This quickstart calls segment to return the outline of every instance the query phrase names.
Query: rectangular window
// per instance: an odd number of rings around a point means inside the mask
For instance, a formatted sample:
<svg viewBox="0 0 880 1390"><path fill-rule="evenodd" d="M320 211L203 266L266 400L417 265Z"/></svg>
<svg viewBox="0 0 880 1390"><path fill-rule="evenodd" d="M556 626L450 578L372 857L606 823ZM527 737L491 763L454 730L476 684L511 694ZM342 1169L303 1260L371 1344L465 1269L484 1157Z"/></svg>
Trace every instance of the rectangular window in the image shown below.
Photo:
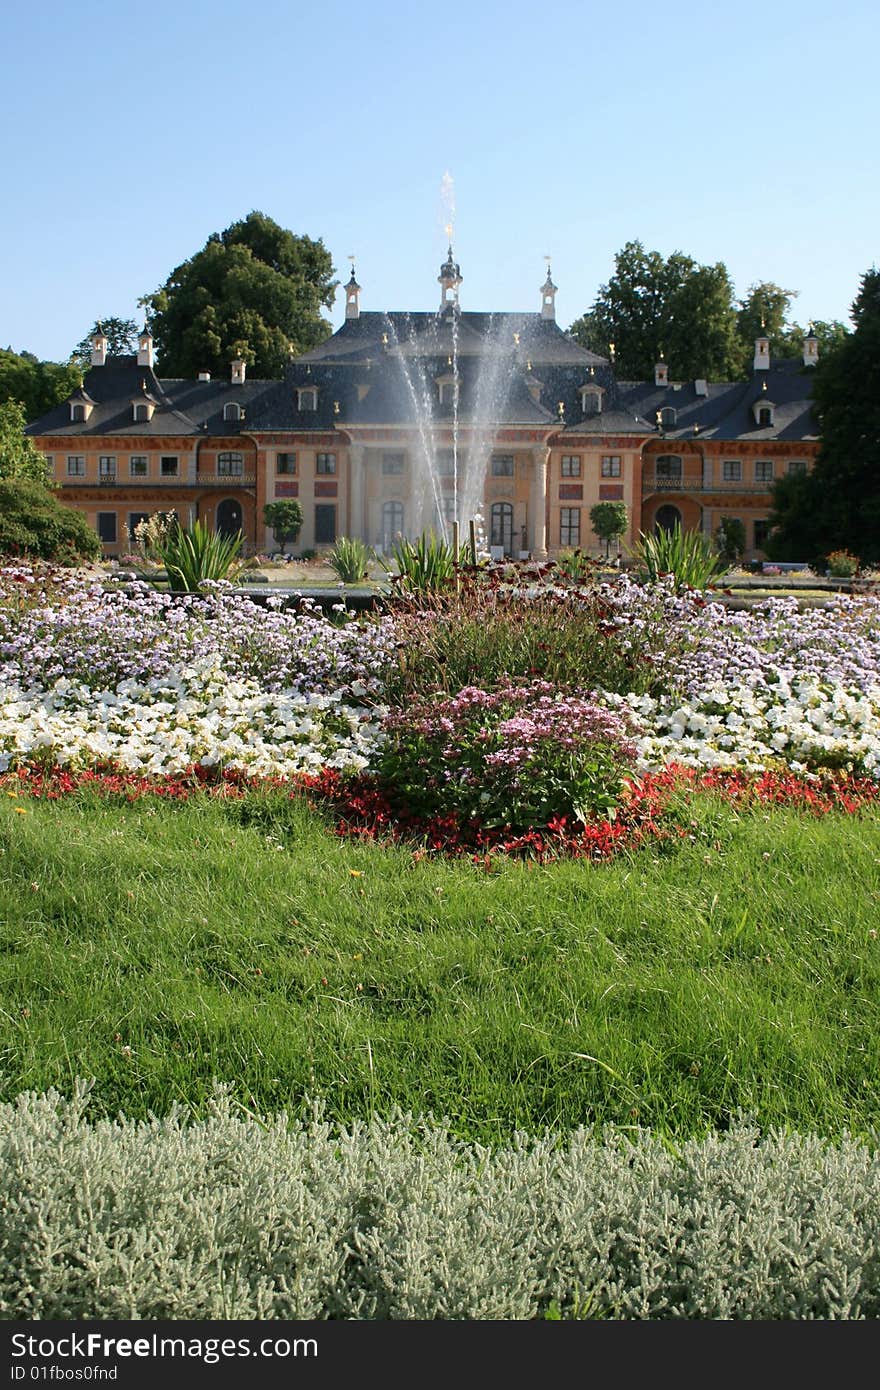
<svg viewBox="0 0 880 1390"><path fill-rule="evenodd" d="M85 456L67 456L67 477L78 477L85 476Z"/></svg>
<svg viewBox="0 0 880 1390"><path fill-rule="evenodd" d="M767 460L757 460L754 465L755 469L755 482L764 482L771 481L774 476L774 466L773 461Z"/></svg>
<svg viewBox="0 0 880 1390"><path fill-rule="evenodd" d="M789 460L787 471L789 476L800 476L806 474L807 466L805 461Z"/></svg>
<svg viewBox="0 0 880 1390"><path fill-rule="evenodd" d="M578 546L580 542L580 508L564 508L560 509L560 546Z"/></svg>
<svg viewBox="0 0 880 1390"><path fill-rule="evenodd" d="M296 453L285 452L276 454L276 474L280 475L285 474L292 475L296 473Z"/></svg>
<svg viewBox="0 0 880 1390"><path fill-rule="evenodd" d="M561 476L567 478L577 478L581 477L581 455L573 456L562 456L561 463Z"/></svg>
<svg viewBox="0 0 880 1390"><path fill-rule="evenodd" d="M514 457L511 455L494 455L491 460L491 476L496 477L514 477Z"/></svg>
<svg viewBox="0 0 880 1390"><path fill-rule="evenodd" d="M117 539L117 514L113 512L97 512L97 530L99 538L103 543L114 544Z"/></svg>
<svg viewBox="0 0 880 1390"><path fill-rule="evenodd" d="M383 453L382 460L382 475L399 475L404 473L405 463L405 455L399 452L389 453Z"/></svg>
<svg viewBox="0 0 880 1390"><path fill-rule="evenodd" d="M453 450L440 450L436 452L435 465L437 476L452 477L455 471Z"/></svg>
<svg viewBox="0 0 880 1390"><path fill-rule="evenodd" d="M54 455L45 454L44 456L46 468L46 476L50 479L54 478Z"/></svg>
<svg viewBox="0 0 880 1390"><path fill-rule="evenodd" d="M620 456L603 456L601 460L601 477L621 477L621 460Z"/></svg>
<svg viewBox="0 0 880 1390"><path fill-rule="evenodd" d="M315 509L315 544L333 544L336 539L336 505L316 504Z"/></svg>
<svg viewBox="0 0 880 1390"><path fill-rule="evenodd" d="M320 475L335 475L336 471L336 457L335 453L316 453L316 473Z"/></svg>
<svg viewBox="0 0 880 1390"><path fill-rule="evenodd" d="M217 462L219 476L243 476L243 457L239 452L219 452Z"/></svg>
<svg viewBox="0 0 880 1390"><path fill-rule="evenodd" d="M764 549L766 541L770 531L770 523L768 519L757 519L754 524L754 545L756 549Z"/></svg>
<svg viewBox="0 0 880 1390"><path fill-rule="evenodd" d="M742 477L742 465L740 460L724 460L722 465L723 473L723 481L741 481Z"/></svg>
<svg viewBox="0 0 880 1390"><path fill-rule="evenodd" d="M178 466L179 462L177 456L162 456L160 470L162 477L178 477Z"/></svg>
<svg viewBox="0 0 880 1390"><path fill-rule="evenodd" d="M99 456L99 477L103 480L115 480L117 468L115 456Z"/></svg>
<svg viewBox="0 0 880 1390"><path fill-rule="evenodd" d="M148 474L148 460L146 455L134 455L130 456L129 467L131 477L146 477Z"/></svg>

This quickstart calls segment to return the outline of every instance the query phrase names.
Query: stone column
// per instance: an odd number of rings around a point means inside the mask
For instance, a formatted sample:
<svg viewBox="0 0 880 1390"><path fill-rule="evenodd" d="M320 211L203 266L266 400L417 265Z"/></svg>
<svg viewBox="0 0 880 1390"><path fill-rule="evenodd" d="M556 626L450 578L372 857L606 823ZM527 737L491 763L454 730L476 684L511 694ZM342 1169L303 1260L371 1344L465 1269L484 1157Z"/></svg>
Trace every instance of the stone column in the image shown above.
<svg viewBox="0 0 880 1390"><path fill-rule="evenodd" d="M529 547L535 560L544 560L547 556L547 480L549 455L550 449L542 444L532 449L532 473L529 506L529 524L528 529Z"/></svg>
<svg viewBox="0 0 880 1390"><path fill-rule="evenodd" d="M348 501L349 533L351 537L367 540L364 524L364 494L365 446L361 444L352 444L349 448L349 497Z"/></svg>

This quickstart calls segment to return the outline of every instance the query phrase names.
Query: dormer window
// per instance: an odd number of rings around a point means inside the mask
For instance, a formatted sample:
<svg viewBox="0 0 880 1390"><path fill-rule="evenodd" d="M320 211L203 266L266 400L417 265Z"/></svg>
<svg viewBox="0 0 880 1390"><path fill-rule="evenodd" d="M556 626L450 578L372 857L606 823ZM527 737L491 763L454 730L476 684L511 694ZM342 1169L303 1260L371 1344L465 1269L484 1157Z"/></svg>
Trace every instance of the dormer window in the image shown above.
<svg viewBox="0 0 880 1390"><path fill-rule="evenodd" d="M307 387L303 388L297 388L297 406L300 411L315 411L317 408L317 388L313 387Z"/></svg>
<svg viewBox="0 0 880 1390"><path fill-rule="evenodd" d="M594 416L601 413L602 407L603 389L593 382L580 388L582 415L587 416Z"/></svg>
<svg viewBox="0 0 880 1390"><path fill-rule="evenodd" d="M152 412L152 406L148 403L133 403L133 419L135 423L144 423L150 420Z"/></svg>
<svg viewBox="0 0 880 1390"><path fill-rule="evenodd" d="M774 402L763 399L753 405L753 414L758 428L768 428L773 427L775 407Z"/></svg>
<svg viewBox="0 0 880 1390"><path fill-rule="evenodd" d="M78 423L84 423L86 419L86 407L82 404L72 404L70 413L71 422Z"/></svg>
<svg viewBox="0 0 880 1390"><path fill-rule="evenodd" d="M455 378L449 374L436 380L438 391L439 405L453 405L455 401L456 383Z"/></svg>
<svg viewBox="0 0 880 1390"><path fill-rule="evenodd" d="M677 423L677 410L673 407L667 406L660 409L657 413L657 422L661 429L666 429L675 428Z"/></svg>
<svg viewBox="0 0 880 1390"><path fill-rule="evenodd" d="M242 419L243 413L241 406L234 402L229 402L224 405L223 417L225 421L238 421Z"/></svg>

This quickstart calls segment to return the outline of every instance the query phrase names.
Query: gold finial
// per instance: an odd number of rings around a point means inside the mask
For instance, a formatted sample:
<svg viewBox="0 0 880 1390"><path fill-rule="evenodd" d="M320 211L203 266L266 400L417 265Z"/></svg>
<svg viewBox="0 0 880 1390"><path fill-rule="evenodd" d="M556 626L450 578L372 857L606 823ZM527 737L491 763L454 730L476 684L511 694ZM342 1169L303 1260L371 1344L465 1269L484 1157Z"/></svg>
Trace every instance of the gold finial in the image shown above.
<svg viewBox="0 0 880 1390"><path fill-rule="evenodd" d="M336 416L340 413L340 404L337 399L333 404L333 411Z"/></svg>
<svg viewBox="0 0 880 1390"><path fill-rule="evenodd" d="M382 341L383 345L387 346L389 341L387 332L383 332Z"/></svg>
<svg viewBox="0 0 880 1390"><path fill-rule="evenodd" d="M565 408L564 401L558 401L558 410L559 418L562 419L564 418Z"/></svg>
<svg viewBox="0 0 880 1390"><path fill-rule="evenodd" d="M516 346L519 346L520 342L520 332L513 332L513 339Z"/></svg>
<svg viewBox="0 0 880 1390"><path fill-rule="evenodd" d="M615 346L614 342L609 342L609 353L611 361L613 362L615 357Z"/></svg>

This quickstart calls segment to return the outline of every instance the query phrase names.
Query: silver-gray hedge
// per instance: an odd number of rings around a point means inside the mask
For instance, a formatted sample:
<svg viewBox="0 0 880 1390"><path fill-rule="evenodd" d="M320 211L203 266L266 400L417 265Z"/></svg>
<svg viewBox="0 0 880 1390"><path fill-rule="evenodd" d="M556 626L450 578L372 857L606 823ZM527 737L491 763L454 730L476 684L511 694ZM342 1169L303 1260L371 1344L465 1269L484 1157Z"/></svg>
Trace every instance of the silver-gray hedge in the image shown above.
<svg viewBox="0 0 880 1390"><path fill-rule="evenodd" d="M250 1116L221 1088L205 1119L189 1120L180 1112L148 1121L88 1119L88 1086L79 1084L72 1099L29 1093L0 1108L0 1316L9 1319L520 1319L566 1317L754 1319L875 1318L880 1314L880 1162L876 1146L847 1136L834 1145L814 1136L763 1135L745 1123L724 1134L683 1143L674 1153L650 1134L519 1137L497 1151L460 1143L444 1127L405 1116L337 1128L315 1111L308 1123Z"/></svg>

